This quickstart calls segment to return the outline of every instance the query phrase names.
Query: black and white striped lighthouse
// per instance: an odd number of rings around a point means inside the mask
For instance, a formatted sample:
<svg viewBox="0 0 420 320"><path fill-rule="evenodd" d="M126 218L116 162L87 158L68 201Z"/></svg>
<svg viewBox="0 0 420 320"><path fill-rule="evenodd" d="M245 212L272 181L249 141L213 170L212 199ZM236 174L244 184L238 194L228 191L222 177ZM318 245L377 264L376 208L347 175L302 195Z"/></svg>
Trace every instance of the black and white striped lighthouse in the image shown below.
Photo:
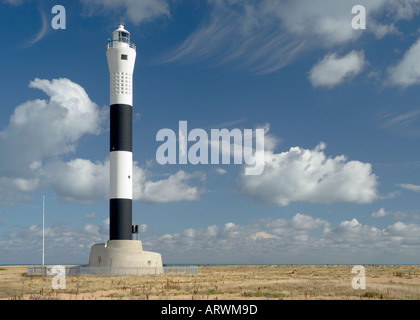
<svg viewBox="0 0 420 320"><path fill-rule="evenodd" d="M110 192L109 196L110 224L110 240L132 240L132 234L132 134L133 74L136 56L136 47L130 40L130 34L122 24L113 32L112 40L109 40L106 47L106 53L110 75Z"/></svg>
<svg viewBox="0 0 420 320"><path fill-rule="evenodd" d="M106 243L92 244L89 260L89 269L96 274L100 274L103 267L106 273L115 274L163 274L162 258L160 253L143 250L141 241L132 239L132 235L138 232L137 226L132 226L132 192L133 188L132 179L133 168L132 151L132 138L133 74L136 56L136 47L130 40L130 34L122 24L113 32L112 40L107 41L106 52L110 75L110 193L109 197L110 223L110 238Z"/></svg>

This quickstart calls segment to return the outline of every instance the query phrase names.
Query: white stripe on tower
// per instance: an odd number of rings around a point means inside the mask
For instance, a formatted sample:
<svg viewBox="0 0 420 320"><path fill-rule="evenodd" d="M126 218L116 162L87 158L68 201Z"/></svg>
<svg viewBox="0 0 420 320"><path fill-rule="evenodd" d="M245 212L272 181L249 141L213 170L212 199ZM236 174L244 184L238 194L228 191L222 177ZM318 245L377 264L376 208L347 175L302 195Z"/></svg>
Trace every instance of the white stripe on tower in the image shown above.
<svg viewBox="0 0 420 320"><path fill-rule="evenodd" d="M135 45L130 40L130 34L121 24L113 33L113 39L108 41L106 53L107 57L110 75L110 240L131 240L132 234L132 99L132 78L136 55Z"/></svg>

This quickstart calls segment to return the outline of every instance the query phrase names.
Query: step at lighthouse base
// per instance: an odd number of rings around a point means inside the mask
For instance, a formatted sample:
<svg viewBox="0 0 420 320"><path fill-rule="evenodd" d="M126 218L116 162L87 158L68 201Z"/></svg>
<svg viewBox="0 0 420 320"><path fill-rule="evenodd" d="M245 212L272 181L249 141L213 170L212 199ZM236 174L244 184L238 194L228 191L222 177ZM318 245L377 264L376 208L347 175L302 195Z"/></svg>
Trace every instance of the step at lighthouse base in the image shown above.
<svg viewBox="0 0 420 320"><path fill-rule="evenodd" d="M142 242L137 240L110 240L105 243L97 244L92 245L89 260L89 267L92 267L108 269L110 274L163 274L163 269L162 258L160 253L147 251L143 251L142 246Z"/></svg>

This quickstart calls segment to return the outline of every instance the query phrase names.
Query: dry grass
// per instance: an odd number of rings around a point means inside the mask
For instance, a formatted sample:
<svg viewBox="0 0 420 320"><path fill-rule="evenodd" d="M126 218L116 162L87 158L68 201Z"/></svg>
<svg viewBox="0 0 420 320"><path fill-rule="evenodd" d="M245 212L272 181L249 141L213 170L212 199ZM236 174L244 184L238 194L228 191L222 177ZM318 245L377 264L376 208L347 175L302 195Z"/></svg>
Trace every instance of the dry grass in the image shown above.
<svg viewBox="0 0 420 320"><path fill-rule="evenodd" d="M177 275L97 276L89 275L67 276L65 289L54 290L51 285L52 277L27 276L27 266L5 266L0 269L0 299L105 300L111 299L174 300L198 300L273 299L314 300L386 299L409 300L420 299L420 266L388 265L366 266L366 290L354 290L351 285L351 280L356 275L351 273L352 266L334 265L249 266L200 266L198 275Z"/></svg>

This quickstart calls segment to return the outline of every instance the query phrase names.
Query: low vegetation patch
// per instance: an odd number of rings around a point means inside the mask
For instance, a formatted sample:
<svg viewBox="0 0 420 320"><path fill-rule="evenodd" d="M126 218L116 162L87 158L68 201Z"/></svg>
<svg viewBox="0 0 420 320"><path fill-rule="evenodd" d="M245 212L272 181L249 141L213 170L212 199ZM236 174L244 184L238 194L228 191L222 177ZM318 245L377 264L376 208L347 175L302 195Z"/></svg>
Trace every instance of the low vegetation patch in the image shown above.
<svg viewBox="0 0 420 320"><path fill-rule="evenodd" d="M159 299L177 299L212 300L235 299L247 300L262 299L293 299L297 300L304 299L317 300L326 299L399 300L420 300L420 266L408 266L366 265L366 289L353 289L351 284L354 276L351 272L352 266L342 265L259 265L255 266L239 265L225 266L200 266L197 275L165 275L107 276L81 275L66 277L66 288L54 290L52 286L52 277L38 276L28 276L26 266L5 266L1 268L0 279L0 299L9 299L20 300L24 299L39 300L51 299L58 300L115 300L138 299L146 300Z"/></svg>

